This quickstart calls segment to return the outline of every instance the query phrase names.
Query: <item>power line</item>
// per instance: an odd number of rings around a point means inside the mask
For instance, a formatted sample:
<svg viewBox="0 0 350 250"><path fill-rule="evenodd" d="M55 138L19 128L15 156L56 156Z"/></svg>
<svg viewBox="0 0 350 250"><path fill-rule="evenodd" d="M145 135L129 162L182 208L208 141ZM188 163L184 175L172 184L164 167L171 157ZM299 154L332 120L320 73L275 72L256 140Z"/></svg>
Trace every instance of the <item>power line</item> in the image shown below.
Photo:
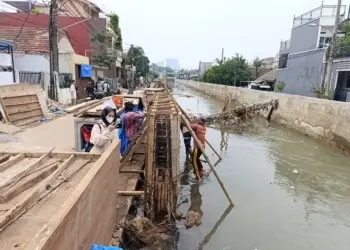
<svg viewBox="0 0 350 250"><path fill-rule="evenodd" d="M22 25L18 34L14 40L17 40L21 33L26 22L29 17L29 15L32 13L30 12L29 12L26 17L22 24ZM36 0L32 3L34 4L38 1Z"/></svg>

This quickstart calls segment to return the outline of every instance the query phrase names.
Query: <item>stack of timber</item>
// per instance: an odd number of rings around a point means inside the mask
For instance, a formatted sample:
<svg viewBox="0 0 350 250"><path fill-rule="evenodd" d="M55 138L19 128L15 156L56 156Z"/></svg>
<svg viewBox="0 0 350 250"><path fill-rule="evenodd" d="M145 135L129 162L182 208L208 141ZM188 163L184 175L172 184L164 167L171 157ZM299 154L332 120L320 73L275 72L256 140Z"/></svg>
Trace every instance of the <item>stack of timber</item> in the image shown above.
<svg viewBox="0 0 350 250"><path fill-rule="evenodd" d="M145 188L145 197L146 205L145 210L148 218L152 220L157 219L164 219L165 217L170 221L172 220L180 190L179 175L180 177L179 160L179 153L180 141L179 128L181 115L176 109L173 101L168 92L156 92L152 107L150 108L147 119L147 158L145 168L146 185Z"/></svg>
<svg viewBox="0 0 350 250"><path fill-rule="evenodd" d="M46 99L40 85L34 84L15 84L13 85L5 85L0 87L0 111L3 117L4 121L10 124L17 126L23 126L35 122L40 121L40 119L46 117L48 113Z"/></svg>
<svg viewBox="0 0 350 250"><path fill-rule="evenodd" d="M98 242L105 245L109 243L117 212L117 180L119 176L118 164L119 160L119 143L114 141L104 154L52 152L52 149L42 153L34 152L0 152L0 249L34 249L43 250L76 249L90 249L92 244Z"/></svg>

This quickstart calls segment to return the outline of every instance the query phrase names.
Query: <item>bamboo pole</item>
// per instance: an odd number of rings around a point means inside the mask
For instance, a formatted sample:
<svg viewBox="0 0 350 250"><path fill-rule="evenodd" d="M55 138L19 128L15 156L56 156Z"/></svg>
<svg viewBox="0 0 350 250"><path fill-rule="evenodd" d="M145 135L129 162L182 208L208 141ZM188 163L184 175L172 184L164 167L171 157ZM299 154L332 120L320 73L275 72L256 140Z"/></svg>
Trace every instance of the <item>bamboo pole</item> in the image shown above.
<svg viewBox="0 0 350 250"><path fill-rule="evenodd" d="M177 102L170 92L168 91L169 94L172 99L176 105L174 105L176 106L174 107L178 109L178 111L182 111L181 112L189 121L189 116L187 114L181 107ZM218 157L221 161L222 159L222 157L220 155L208 141L206 139L206 142L208 145Z"/></svg>
<svg viewBox="0 0 350 250"><path fill-rule="evenodd" d="M181 117L184 123L188 129L192 136L195 142L199 149L202 153L215 176L224 192L231 205L234 206L234 203L227 190L217 173L214 167L210 161L210 160L201 144L196 135L192 129L189 122L185 116L186 115L182 114Z"/></svg>

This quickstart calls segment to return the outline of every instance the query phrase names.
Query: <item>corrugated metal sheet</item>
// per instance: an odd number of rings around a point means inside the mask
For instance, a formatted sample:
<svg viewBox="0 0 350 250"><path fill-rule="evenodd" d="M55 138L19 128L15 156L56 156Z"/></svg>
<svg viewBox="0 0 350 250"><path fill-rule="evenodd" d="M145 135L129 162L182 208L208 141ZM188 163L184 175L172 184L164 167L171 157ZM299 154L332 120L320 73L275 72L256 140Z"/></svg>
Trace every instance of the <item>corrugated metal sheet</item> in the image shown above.
<svg viewBox="0 0 350 250"><path fill-rule="evenodd" d="M41 72L34 72L24 71L20 71L19 73L20 83L38 84L40 84L42 88L44 88L43 75L43 73Z"/></svg>

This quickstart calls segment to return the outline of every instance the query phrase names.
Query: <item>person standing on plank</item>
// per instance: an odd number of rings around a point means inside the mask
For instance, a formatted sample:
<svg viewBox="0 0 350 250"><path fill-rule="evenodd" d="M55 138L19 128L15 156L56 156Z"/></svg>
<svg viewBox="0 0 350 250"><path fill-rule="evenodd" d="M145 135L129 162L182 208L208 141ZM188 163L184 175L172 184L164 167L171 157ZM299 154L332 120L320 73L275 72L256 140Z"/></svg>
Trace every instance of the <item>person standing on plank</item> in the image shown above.
<svg viewBox="0 0 350 250"><path fill-rule="evenodd" d="M194 170L194 172L198 181L201 181L204 175L204 172L202 164L200 160L200 155L201 157L202 153L199 148L195 141L194 142L194 148L192 156L192 162ZM199 117L196 124L190 124L191 127L200 142L203 149L205 149L206 135L206 128L204 125L206 121L204 117Z"/></svg>

